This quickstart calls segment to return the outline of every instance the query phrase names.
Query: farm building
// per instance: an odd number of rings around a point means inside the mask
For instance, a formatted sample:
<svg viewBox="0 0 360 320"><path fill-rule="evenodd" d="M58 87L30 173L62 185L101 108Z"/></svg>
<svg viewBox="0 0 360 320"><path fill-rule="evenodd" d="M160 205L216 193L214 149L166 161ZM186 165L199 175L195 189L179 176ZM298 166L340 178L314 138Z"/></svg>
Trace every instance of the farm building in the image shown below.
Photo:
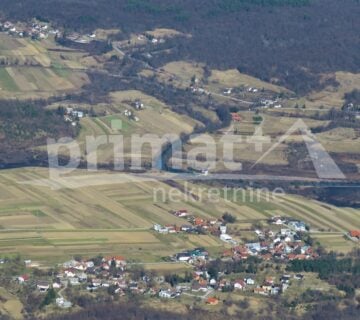
<svg viewBox="0 0 360 320"><path fill-rule="evenodd" d="M360 230L351 230L349 233L350 237L360 239Z"/></svg>

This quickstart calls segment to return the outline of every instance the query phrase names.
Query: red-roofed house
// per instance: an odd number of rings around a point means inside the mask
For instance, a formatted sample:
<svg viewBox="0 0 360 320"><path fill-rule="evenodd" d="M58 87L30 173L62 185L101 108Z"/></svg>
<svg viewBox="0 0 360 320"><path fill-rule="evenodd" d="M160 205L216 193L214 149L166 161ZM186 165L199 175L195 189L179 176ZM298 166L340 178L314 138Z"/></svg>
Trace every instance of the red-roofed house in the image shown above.
<svg viewBox="0 0 360 320"><path fill-rule="evenodd" d="M351 237L360 239L360 230L351 230L349 233Z"/></svg>
<svg viewBox="0 0 360 320"><path fill-rule="evenodd" d="M231 113L232 119L234 121L239 122L243 119L242 118L239 114L235 113Z"/></svg>
<svg viewBox="0 0 360 320"><path fill-rule="evenodd" d="M234 289L237 290L243 290L246 286L246 285L245 281L244 281L240 279L238 281L237 279L234 283Z"/></svg>
<svg viewBox="0 0 360 320"><path fill-rule="evenodd" d="M217 305L219 303L219 299L212 297L211 297L206 300L206 304L213 305Z"/></svg>

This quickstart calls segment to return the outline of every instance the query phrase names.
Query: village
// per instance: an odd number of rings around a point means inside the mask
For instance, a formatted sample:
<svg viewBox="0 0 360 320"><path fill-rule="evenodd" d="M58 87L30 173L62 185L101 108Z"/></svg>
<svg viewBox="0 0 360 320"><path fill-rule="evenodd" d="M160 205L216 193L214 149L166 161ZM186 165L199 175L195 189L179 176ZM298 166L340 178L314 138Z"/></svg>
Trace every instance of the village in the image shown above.
<svg viewBox="0 0 360 320"><path fill-rule="evenodd" d="M282 295L295 282L303 281L306 275L286 271L286 263L295 260L306 260L317 259L320 255L312 246L308 236L309 226L302 221L280 216L270 218L266 227L252 228L254 240L250 242L244 242L239 238L231 235L231 228L232 216L228 214L219 219L207 220L192 215L184 208L170 213L186 221L182 226L154 224L153 231L167 237L174 237L181 233L209 234L219 238L224 244L224 248L221 254L217 256L210 254L205 248L199 247L177 253L170 257L164 257L163 264L184 264L188 271L182 274L163 272L163 273L144 269L141 262L133 262L124 256L101 256L89 258L76 257L57 266L56 272L44 277L39 277L34 270L40 266L30 260L25 261L27 272L12 279L21 286L27 286L41 294L47 295L50 290L55 293L56 298L54 302L59 308L69 308L73 306L74 302L63 294L65 289L70 290L74 287L79 292L95 295L99 292L106 292L111 295L119 298L134 295L141 295L158 299L172 299L184 297L201 300L206 305L216 305L221 302L218 293L225 292L243 295L245 297L249 295L273 296ZM270 262L277 266L275 271L259 273L259 266ZM352 232L352 236L359 237L359 233ZM0 263L7 263L4 259Z"/></svg>
<svg viewBox="0 0 360 320"><path fill-rule="evenodd" d="M50 24L46 22L40 22L35 19L31 22L27 23L17 23L9 21L0 21L0 31L6 32L10 35L14 36L27 38L28 37L34 40L40 40L47 39L51 35L60 35L60 30L52 28Z"/></svg>
<svg viewBox="0 0 360 320"><path fill-rule="evenodd" d="M50 22L46 21L41 21L35 18L30 21L26 23L22 22L14 22L6 20L7 21L0 21L0 32L6 32L8 35L21 38L29 38L40 41L46 39L50 36L60 37L64 36L64 33L58 29L53 27ZM65 34L65 38L76 43L87 44L96 39L96 33L94 32L87 34L83 34L76 32L72 32L68 34Z"/></svg>

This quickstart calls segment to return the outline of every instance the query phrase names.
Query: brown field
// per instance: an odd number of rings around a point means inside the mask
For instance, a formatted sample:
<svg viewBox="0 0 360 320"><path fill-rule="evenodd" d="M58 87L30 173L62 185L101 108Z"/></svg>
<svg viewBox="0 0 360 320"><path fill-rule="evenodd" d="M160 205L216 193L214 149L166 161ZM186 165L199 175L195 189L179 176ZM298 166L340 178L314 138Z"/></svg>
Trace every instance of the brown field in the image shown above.
<svg viewBox="0 0 360 320"><path fill-rule="evenodd" d="M209 80L210 82L210 87L214 86L216 87L220 86L221 88L230 87L239 87L244 86L249 87L264 88L276 92L280 92L289 91L286 89L260 80L251 76L241 73L234 69L232 70L223 71L217 70L212 70L212 74Z"/></svg>
<svg viewBox="0 0 360 320"><path fill-rule="evenodd" d="M315 109L321 107L325 108L322 110L327 110L334 107L339 108L343 106L344 102L344 94L360 87L360 74L355 74L347 72L339 71L329 76L334 76L339 85L335 87L333 86L329 86L322 90L318 92L313 92L303 97L286 101L285 105L289 107L294 107L297 103L300 107L305 104L306 108ZM318 111L323 111L319 109Z"/></svg>
<svg viewBox="0 0 360 320"><path fill-rule="evenodd" d="M360 87L360 74L354 74L352 73L339 71L335 73L335 79L339 82L339 86L335 88L333 87L327 87L322 91L313 93L306 98L310 102L310 106L313 105L319 106L322 105L329 108L334 107L341 107L344 103L344 94Z"/></svg>
<svg viewBox="0 0 360 320"><path fill-rule="evenodd" d="M320 133L316 135L320 143L324 146L327 151L341 153L360 153L360 136L358 132L351 128L336 128L334 129Z"/></svg>
<svg viewBox="0 0 360 320"><path fill-rule="evenodd" d="M159 38L164 38L177 36L184 35L183 33L173 29L161 28L157 28L151 31L147 31L146 34L148 34L154 37Z"/></svg>

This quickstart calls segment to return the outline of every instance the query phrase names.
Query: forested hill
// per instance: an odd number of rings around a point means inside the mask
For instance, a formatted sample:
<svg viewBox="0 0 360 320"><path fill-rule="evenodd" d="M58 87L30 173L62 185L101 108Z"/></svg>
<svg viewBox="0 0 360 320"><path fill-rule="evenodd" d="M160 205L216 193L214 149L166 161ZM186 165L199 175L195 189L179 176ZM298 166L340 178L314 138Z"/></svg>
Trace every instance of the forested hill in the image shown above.
<svg viewBox="0 0 360 320"><path fill-rule="evenodd" d="M18 0L1 0L0 9L7 18L24 20L33 17L54 21L59 25L73 29L92 30L98 28L121 28L125 33L148 30L157 27L168 27L191 33L192 39L179 41L174 58L195 60L205 62L211 67L222 68L238 68L242 71L268 81L276 81L298 92L302 93L317 87L320 82L320 74L341 70L359 72L360 67L359 54L359 30L360 2L355 0L189 0Z"/></svg>

